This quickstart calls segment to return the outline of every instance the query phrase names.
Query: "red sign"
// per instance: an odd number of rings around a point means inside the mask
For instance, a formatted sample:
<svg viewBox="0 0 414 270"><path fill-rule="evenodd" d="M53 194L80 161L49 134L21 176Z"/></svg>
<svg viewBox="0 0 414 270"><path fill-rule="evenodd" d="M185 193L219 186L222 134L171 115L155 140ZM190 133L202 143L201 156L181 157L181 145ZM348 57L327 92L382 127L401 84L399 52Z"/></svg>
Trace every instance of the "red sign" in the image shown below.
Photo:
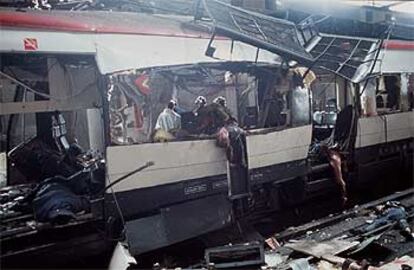
<svg viewBox="0 0 414 270"><path fill-rule="evenodd" d="M38 49L38 43L36 38L25 38L24 41L24 50L29 51L34 51Z"/></svg>

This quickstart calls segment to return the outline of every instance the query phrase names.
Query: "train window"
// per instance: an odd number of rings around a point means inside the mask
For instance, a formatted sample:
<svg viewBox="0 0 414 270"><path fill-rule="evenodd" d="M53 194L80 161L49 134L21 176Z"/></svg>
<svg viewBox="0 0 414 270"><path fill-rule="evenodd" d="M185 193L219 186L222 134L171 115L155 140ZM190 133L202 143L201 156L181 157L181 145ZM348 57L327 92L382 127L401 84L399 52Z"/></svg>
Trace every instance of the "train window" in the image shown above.
<svg viewBox="0 0 414 270"><path fill-rule="evenodd" d="M401 82L400 75L395 75L391 74L387 75L381 77L377 79L376 104L377 109L380 114L386 113L398 110L400 109L401 99Z"/></svg>
<svg viewBox="0 0 414 270"><path fill-rule="evenodd" d="M399 76L384 76L384 80L386 97L386 108L388 108L392 110L396 110L399 109L400 86L400 83Z"/></svg>
<svg viewBox="0 0 414 270"><path fill-rule="evenodd" d="M313 115L312 117L314 125L319 128L333 128L335 124L337 114L340 109L337 104L338 98L338 94L337 87L338 89L337 78L334 74L324 73L319 75L318 81L313 85L312 89L313 97L312 95L313 105Z"/></svg>

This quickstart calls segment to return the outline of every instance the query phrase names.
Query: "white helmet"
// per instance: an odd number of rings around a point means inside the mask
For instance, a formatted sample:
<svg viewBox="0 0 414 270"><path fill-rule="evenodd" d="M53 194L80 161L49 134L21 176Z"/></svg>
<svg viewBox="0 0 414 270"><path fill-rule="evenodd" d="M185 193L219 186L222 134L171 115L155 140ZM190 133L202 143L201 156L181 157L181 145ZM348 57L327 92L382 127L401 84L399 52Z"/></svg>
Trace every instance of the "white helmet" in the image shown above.
<svg viewBox="0 0 414 270"><path fill-rule="evenodd" d="M226 98L222 96L218 96L220 97L216 97L213 101L213 103L219 104L220 105L224 107L226 107Z"/></svg>
<svg viewBox="0 0 414 270"><path fill-rule="evenodd" d="M203 96L198 96L195 100L195 104L197 105L201 105L201 104L205 105L207 102L206 98Z"/></svg>

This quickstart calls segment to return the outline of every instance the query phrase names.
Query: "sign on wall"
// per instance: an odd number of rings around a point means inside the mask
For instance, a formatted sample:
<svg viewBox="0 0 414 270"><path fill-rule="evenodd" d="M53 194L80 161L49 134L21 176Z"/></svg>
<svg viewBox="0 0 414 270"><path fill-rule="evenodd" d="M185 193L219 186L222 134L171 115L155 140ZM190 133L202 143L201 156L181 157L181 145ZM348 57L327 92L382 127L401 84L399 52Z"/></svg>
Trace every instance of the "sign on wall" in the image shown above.
<svg viewBox="0 0 414 270"><path fill-rule="evenodd" d="M38 50L38 42L36 38L24 38L23 42L24 44L24 50L27 51L34 51Z"/></svg>

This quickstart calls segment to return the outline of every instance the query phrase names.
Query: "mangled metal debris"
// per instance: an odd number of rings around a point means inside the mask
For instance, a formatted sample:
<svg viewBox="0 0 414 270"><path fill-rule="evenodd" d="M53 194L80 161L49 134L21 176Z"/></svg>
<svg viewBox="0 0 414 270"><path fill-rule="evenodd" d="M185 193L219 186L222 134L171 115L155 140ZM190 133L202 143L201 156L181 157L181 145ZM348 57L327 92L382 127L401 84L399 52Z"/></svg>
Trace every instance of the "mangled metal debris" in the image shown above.
<svg viewBox="0 0 414 270"><path fill-rule="evenodd" d="M321 258L326 255L336 255L343 252L355 247L360 243L357 241L352 241L354 242L344 240L336 239L331 240L318 242L314 240L301 240L290 243L285 244L284 246L290 248L294 250L317 258Z"/></svg>
<svg viewBox="0 0 414 270"><path fill-rule="evenodd" d="M206 9L210 17L213 21L213 40L216 34L227 36L235 40L239 40L265 50L273 52L279 55L287 62L294 60L295 61L310 68L322 68L335 73L356 83L363 81L368 75L372 75L372 70L377 61L382 42L380 40L359 38L346 36L330 35L319 33L315 27L310 26L305 29L297 27L294 23L238 8L217 0L203 1ZM207 52L211 57L214 52L209 45ZM310 32L309 27L313 29Z"/></svg>
<svg viewBox="0 0 414 270"><path fill-rule="evenodd" d="M57 245L60 246L55 251L59 253L77 242L86 247L100 244L99 248L95 248L97 252L102 252L111 246L105 239L105 235L97 231L96 227L102 227L104 214L102 206L105 189L110 189L129 176L139 172L154 164L150 162L119 178L105 186L104 175L105 160L95 151L85 151L75 144L67 144L65 122L63 116L57 112L51 116L54 121L52 143L39 136L30 139L20 144L8 153L9 161L13 163L14 168L18 168L21 176L13 180L29 183L8 186L0 189L0 239L5 245L2 249L1 258L10 262L27 253L35 252L41 252ZM18 245L21 241L28 241L24 248ZM55 234L62 235L58 237L52 236ZM118 256L120 252L118 247Z"/></svg>
<svg viewBox="0 0 414 270"><path fill-rule="evenodd" d="M378 267L388 269L394 264L391 260L414 252L413 238L407 237L407 232L399 226L399 221L413 227L414 206L411 197L414 191L411 189L401 194L397 194L392 197L385 198L353 209L336 216L329 217L324 220L312 222L294 230L279 233L274 237L281 239L278 241L288 241L281 247L284 249L288 248L301 255L309 261L308 255L312 258L311 268L321 269L334 268L338 266L343 269L364 269ZM289 262L289 256L279 261L279 265L270 267L272 269L285 269L284 265ZM376 213L379 209L386 212L381 212L376 222L371 222L372 215ZM388 243L380 239L387 239L386 234L393 235ZM404 207L405 212L396 212L395 208L400 209ZM382 248L385 256L380 253L377 246ZM294 270L296 262L290 265ZM391 220L387 219L388 215L392 216ZM271 252L278 252L277 248ZM371 224L365 225L370 220ZM409 262L410 258L404 257ZM400 260L396 259L397 265ZM412 248L407 248L408 244ZM379 223L383 226L378 227Z"/></svg>
<svg viewBox="0 0 414 270"><path fill-rule="evenodd" d="M23 143L10 151L9 156L15 167L19 169L26 177L30 182L35 183L19 202L15 207L24 213L28 211L33 207L34 215L35 219L40 222L66 223L75 218L76 213L86 212L90 211L89 201L87 197L94 194L103 188L103 183L97 177L103 170L103 159L90 153L85 152L77 145L68 145L65 136L65 126L55 127L60 130L54 132L56 145L53 147L46 143L41 139L37 137ZM62 115L58 116L63 119Z"/></svg>
<svg viewBox="0 0 414 270"><path fill-rule="evenodd" d="M196 266L187 269L215 269L230 268L235 269L247 267L248 269L297 270L336 270L340 269L353 270L382 269L386 270L403 269L412 269L414 261L409 255L414 251L413 241L404 237L396 223L392 223L378 232L373 227L369 229L375 236L370 236L365 233L355 234L355 227L365 226L377 209L385 205L402 207L403 204L407 212L407 221L413 227L414 205L411 197L414 193L414 189L410 189L404 192L348 210L343 213L303 225L295 230L291 229L285 232L281 232L263 242L248 242L215 247L205 249L205 259ZM391 242L386 243L381 240L387 234L394 235ZM405 249L397 250L392 241L402 245L406 245ZM384 251L388 252L385 257L381 255ZM377 250L382 245L382 251ZM310 231L311 226L316 226ZM168 268L158 267L163 270ZM395 238L396 234L401 236Z"/></svg>
<svg viewBox="0 0 414 270"><path fill-rule="evenodd" d="M304 64L312 62L312 55L305 50L304 45L299 39L298 31L295 24L286 20L281 20L242 9L226 4L220 1L212 0L214 1L203 1L209 15L214 21L215 32L218 34L226 35L261 48L267 49L281 55L289 55L295 60L304 60Z"/></svg>

